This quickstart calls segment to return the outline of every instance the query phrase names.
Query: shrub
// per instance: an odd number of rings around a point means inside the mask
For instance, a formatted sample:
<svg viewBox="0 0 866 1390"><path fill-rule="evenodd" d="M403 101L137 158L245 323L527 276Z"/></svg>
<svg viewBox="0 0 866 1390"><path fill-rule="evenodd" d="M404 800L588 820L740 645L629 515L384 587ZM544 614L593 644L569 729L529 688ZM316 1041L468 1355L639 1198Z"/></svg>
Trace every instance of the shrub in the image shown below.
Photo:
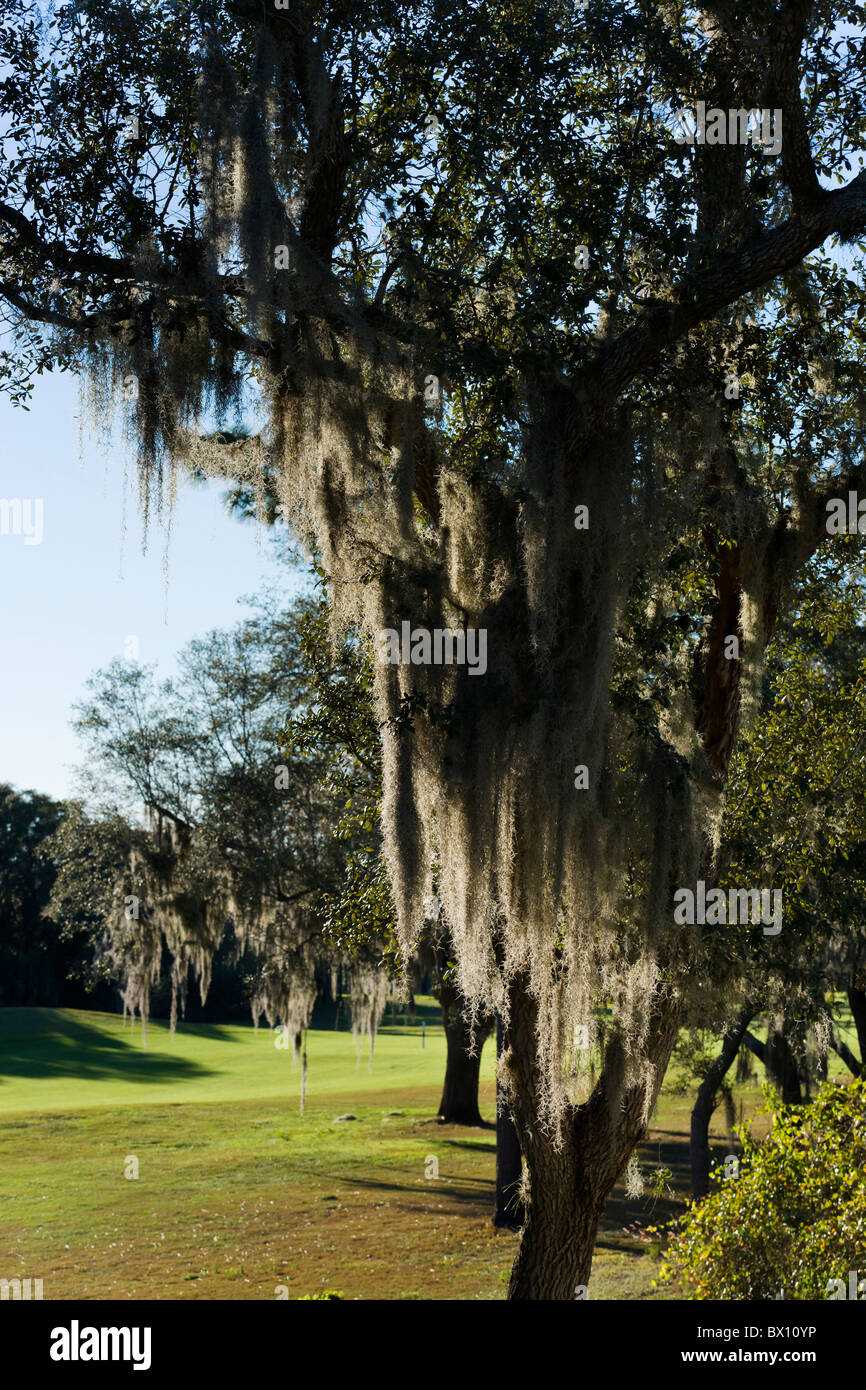
<svg viewBox="0 0 866 1390"><path fill-rule="evenodd" d="M772 1128L765 1141L756 1140L745 1125L739 1130L744 1149L737 1177L725 1178L722 1165L710 1176L715 1191L701 1203L693 1203L675 1225L660 1277L677 1282L686 1298L732 1300L777 1298L811 1300L846 1297L831 1281L839 1279L847 1292L850 1271L866 1269L866 1079L843 1085L825 1084L812 1104L801 1106L775 1104Z"/></svg>

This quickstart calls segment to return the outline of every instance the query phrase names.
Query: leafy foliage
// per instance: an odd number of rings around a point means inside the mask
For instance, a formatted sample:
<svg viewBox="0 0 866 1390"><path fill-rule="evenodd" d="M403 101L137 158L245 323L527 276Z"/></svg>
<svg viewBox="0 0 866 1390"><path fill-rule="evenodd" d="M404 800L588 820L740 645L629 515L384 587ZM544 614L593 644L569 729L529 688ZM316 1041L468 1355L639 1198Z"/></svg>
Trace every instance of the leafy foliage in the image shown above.
<svg viewBox="0 0 866 1390"><path fill-rule="evenodd" d="M18 792L8 785L0 785L0 1004L55 1004L65 969L71 964L69 952L59 948L56 936L43 920L42 914L51 892L56 869L42 852L44 844L62 822L63 807L48 797L32 792Z"/></svg>
<svg viewBox="0 0 866 1390"><path fill-rule="evenodd" d="M675 1231L666 1254L663 1277L677 1280L688 1296L699 1299L774 1299L783 1291L784 1299L824 1299L838 1296L829 1281L839 1279L847 1291L850 1271L862 1270L866 1238L866 1192L862 1179L866 1158L866 1082L856 1081L844 1086L825 1085L810 1106L782 1106L775 1110L770 1136L758 1142L745 1126L741 1132L744 1147L737 1177L725 1177L723 1167L712 1174L715 1190L706 1200L691 1207Z"/></svg>

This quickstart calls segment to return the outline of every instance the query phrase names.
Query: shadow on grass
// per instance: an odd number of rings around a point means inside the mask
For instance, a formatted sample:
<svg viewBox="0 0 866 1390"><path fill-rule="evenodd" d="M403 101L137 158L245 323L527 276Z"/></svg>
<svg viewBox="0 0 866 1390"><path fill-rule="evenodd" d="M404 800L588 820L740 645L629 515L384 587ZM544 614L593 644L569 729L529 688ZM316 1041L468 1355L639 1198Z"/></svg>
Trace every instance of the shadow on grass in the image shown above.
<svg viewBox="0 0 866 1390"><path fill-rule="evenodd" d="M465 1139L443 1139L439 1141L446 1147L463 1148L473 1151L496 1153L496 1142L492 1141ZM472 1128L479 1132L486 1130L495 1130L495 1125L484 1121L481 1126Z"/></svg>
<svg viewBox="0 0 866 1390"><path fill-rule="evenodd" d="M662 1195L656 1197L651 1190L636 1198L627 1196L622 1187L617 1187L609 1196L604 1210L596 1244L600 1247L635 1255L645 1254L646 1242L636 1243L636 1236L629 1232L628 1227L662 1227L682 1213L690 1193L690 1174L689 1145L686 1137L670 1131L655 1131L652 1139L638 1148L637 1159L647 1188L652 1188L655 1174L661 1169L669 1169L671 1176L665 1184Z"/></svg>
<svg viewBox="0 0 866 1390"><path fill-rule="evenodd" d="M356 1174L324 1174L334 1182L349 1188L363 1188L372 1191L401 1193L419 1197L436 1196L452 1199L461 1204L489 1203L492 1211L494 1184L493 1179L466 1177L451 1179L444 1175L437 1180L431 1180L424 1185L360 1177ZM417 1209L413 1202L407 1209Z"/></svg>
<svg viewBox="0 0 866 1390"><path fill-rule="evenodd" d="M146 1083L181 1081L215 1074L212 1069L192 1060L170 1056L154 1045L162 1034L151 1029L148 1049L141 1048L140 1033L113 1036L75 1016L58 1011L35 1009L0 1010L0 1085L5 1078L19 1077L82 1080L121 1080ZM225 1039L217 1027L204 1025L196 1028L197 1034Z"/></svg>

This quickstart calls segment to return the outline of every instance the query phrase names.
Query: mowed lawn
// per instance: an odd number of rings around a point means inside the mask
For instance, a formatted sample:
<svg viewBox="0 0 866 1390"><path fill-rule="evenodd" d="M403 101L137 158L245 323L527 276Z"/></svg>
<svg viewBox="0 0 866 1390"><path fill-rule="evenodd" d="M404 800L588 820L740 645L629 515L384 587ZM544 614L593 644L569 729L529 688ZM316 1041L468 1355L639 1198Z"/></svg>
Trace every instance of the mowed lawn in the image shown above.
<svg viewBox="0 0 866 1390"><path fill-rule="evenodd" d="M165 1024L151 1023L147 1043L116 1015L32 1009L0 1009L0 1277L43 1278L45 1298L298 1299L337 1289L345 1298L502 1299L517 1237L492 1229L495 1132L438 1125L435 1119L445 1062L445 1043L434 1002L426 1000L412 1023L390 1018L378 1036L371 1068L363 1046L360 1064L351 1034L328 1026L309 1030L306 1113L299 1114L300 1071L267 1028L182 1024L173 1037ZM661 1166L673 1174L661 1194L627 1200L619 1189L612 1196L600 1231L590 1297L643 1299L664 1296L652 1286L659 1266L657 1247L638 1228L658 1224L680 1208L687 1188L689 1096L665 1095L639 1160L649 1181ZM488 1042L482 1058L482 1111L494 1120L494 1048ZM746 1099L747 1111L761 1102L755 1089Z"/></svg>
<svg viewBox="0 0 866 1390"><path fill-rule="evenodd" d="M144 1046L140 1021L133 1026L118 1015L71 1010L0 1009L0 1112L75 1107L242 1101L278 1098L297 1111L300 1092L300 1067L293 1064L291 1051L276 1046L277 1034L264 1027L181 1023L173 1036L166 1022L150 1021ZM441 1084L445 1061L445 1040L434 1001L421 1000L417 1007L417 1023L404 1024L400 1014L378 1035L370 1068L368 1039L361 1039L361 1063L350 1032L328 1027L308 1033L308 1096L335 1092L400 1091L408 1079L410 1087ZM495 1062L489 1044L484 1053L484 1076L493 1078Z"/></svg>

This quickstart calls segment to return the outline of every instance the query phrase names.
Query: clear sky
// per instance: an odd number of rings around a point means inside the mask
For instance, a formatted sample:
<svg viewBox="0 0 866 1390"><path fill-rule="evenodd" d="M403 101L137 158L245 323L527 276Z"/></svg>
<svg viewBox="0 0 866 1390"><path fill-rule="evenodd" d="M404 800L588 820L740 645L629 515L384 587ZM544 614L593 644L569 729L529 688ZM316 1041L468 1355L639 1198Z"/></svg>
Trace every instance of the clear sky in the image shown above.
<svg viewBox="0 0 866 1390"><path fill-rule="evenodd" d="M172 673L174 656L190 638L237 622L247 612L239 601L271 584L291 593L305 580L281 558L264 527L232 518L223 507L224 485L180 483L167 551L165 526L153 519L147 552L142 556L142 529L134 464L119 447L106 450L91 436L80 449L78 384L72 374L57 374L40 380L27 413L0 395L0 781L62 797L74 793L73 769L82 753L69 725L70 707L83 694L86 678L115 657L135 655L144 663L157 662L160 676ZM2 506L18 499L24 504L18 521L15 507ZM39 502L42 506L42 534L39 538Z"/></svg>

